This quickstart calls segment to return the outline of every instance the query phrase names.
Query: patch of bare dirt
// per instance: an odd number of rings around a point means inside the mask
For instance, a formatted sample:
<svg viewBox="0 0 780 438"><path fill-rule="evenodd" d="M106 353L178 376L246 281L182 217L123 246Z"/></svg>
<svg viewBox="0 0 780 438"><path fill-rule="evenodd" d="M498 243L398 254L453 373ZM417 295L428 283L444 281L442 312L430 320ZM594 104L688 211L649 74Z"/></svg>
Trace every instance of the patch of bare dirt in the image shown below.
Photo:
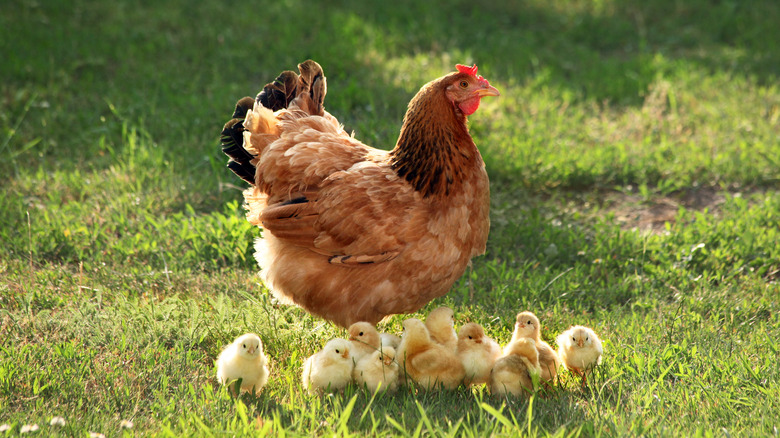
<svg viewBox="0 0 780 438"><path fill-rule="evenodd" d="M706 211L717 216L720 210L720 206L725 202L725 196L722 190L710 187L692 189L672 194L668 196L646 200L639 194L614 192L609 195L605 203L606 211L613 212L617 220L622 224L622 228L627 230L634 229L647 232L660 233L664 231L666 223L674 223L680 207L684 207L687 210Z"/></svg>

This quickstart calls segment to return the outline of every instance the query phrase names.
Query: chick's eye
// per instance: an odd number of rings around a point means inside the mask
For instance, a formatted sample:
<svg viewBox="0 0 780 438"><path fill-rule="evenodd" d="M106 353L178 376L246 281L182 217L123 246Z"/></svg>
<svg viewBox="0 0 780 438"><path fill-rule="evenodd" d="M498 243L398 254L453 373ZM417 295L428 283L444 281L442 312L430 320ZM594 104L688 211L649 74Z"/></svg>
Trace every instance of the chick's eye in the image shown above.
<svg viewBox="0 0 780 438"><path fill-rule="evenodd" d="M467 81L464 80L459 83L459 86L464 89L469 87L467 86L469 85Z"/></svg>
<svg viewBox="0 0 780 438"><path fill-rule="evenodd" d="M364 332L360 332L359 335L359 336L363 336L364 334Z"/></svg>
<svg viewBox="0 0 780 438"><path fill-rule="evenodd" d="M533 324L532 323L530 320L526 323L529 325Z"/></svg>
<svg viewBox="0 0 780 438"><path fill-rule="evenodd" d="M337 348L335 351L336 353L340 353L340 352Z"/></svg>
<svg viewBox="0 0 780 438"><path fill-rule="evenodd" d="M243 347L243 348L247 348L246 344L244 342Z"/></svg>
<svg viewBox="0 0 780 438"><path fill-rule="evenodd" d="M469 339L473 339L472 336L468 336Z"/></svg>

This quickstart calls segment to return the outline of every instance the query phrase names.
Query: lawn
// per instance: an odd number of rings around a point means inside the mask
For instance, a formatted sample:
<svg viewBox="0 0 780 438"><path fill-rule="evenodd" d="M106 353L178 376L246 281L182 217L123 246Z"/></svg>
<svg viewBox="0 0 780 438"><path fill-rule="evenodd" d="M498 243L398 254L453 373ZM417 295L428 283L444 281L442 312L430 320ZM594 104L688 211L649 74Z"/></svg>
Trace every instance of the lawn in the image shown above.
<svg viewBox="0 0 780 438"><path fill-rule="evenodd" d="M780 3L770 0L735 2L704 0L529 0L521 2L363 1L306 2L297 0L252 3L11 0L0 15L0 434L14 437L36 424L40 435L260 436L363 435L400 436L776 436L780 427L780 225ZM532 309L542 320L547 342L574 323L592 326L605 342L605 358L586 388L566 373L561 383L530 398L498 399L480 387L425 393L411 387L373 397L355 386L331 397L310 396L299 384L302 360L345 331L297 309L276 303L258 280L251 244L261 233L245 221L241 193L245 184L227 170L218 135L238 98L257 93L264 83L309 57L320 62L328 78L327 109L363 142L387 149L394 145L407 103L422 84L453 70L456 63L473 63L502 93L470 117L470 130L483 155L491 181L491 231L487 249L448 294L420 310L418 318L441 304L455 309L457 326L475 320L501 343L509 340L516 312ZM234 397L216 383L214 361L222 347L247 330L260 334L270 358L270 382L259 395ZM381 327L399 333L404 315L393 316ZM52 417L64 417L65 425L50 425Z"/></svg>

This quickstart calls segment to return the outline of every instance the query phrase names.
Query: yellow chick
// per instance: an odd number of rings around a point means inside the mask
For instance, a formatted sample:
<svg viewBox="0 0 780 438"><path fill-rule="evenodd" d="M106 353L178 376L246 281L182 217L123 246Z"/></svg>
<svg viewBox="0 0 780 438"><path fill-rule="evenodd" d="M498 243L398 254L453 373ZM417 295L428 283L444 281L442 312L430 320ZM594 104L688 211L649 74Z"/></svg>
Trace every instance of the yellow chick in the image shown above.
<svg viewBox="0 0 780 438"><path fill-rule="evenodd" d="M382 347L381 351L377 350L368 355L364 356L356 365L353 371L353 378L358 385L362 387L364 386L373 392L380 390L387 391L393 391L397 388L399 377L399 366L395 359L395 349L392 347Z"/></svg>
<svg viewBox="0 0 780 438"><path fill-rule="evenodd" d="M488 383L488 388L491 394L505 396L509 394L516 396L533 393L535 389L534 380L538 378L541 372L539 365L538 352L534 341L529 338L521 338L508 344L504 355L498 359L492 369Z"/></svg>
<svg viewBox="0 0 780 438"><path fill-rule="evenodd" d="M458 339L457 334L454 328L454 313L452 309L445 306L434 309L426 318L425 325L429 333L432 340L437 343L445 346L453 352L456 352Z"/></svg>
<svg viewBox="0 0 780 438"><path fill-rule="evenodd" d="M454 389L462 382L465 376L465 370L455 351L433 341L424 323L420 319L412 318L403 322L404 332L399 349L404 352L404 356L398 358L401 365L401 373L405 373L408 377L426 389L431 389L439 385L443 386L448 389Z"/></svg>
<svg viewBox="0 0 780 438"><path fill-rule="evenodd" d="M462 326L458 333L458 340L457 353L465 370L465 383L468 385L487 383L492 369L495 362L501 355L501 348L493 339L485 335L483 327L475 323L467 323Z"/></svg>
<svg viewBox="0 0 780 438"><path fill-rule="evenodd" d="M534 313L527 311L519 313L516 317L516 321L511 342L523 338L529 338L535 341L539 356L539 361L542 372L540 378L546 382L552 382L557 375L558 369L560 366L560 360L554 349L540 337L541 326L539 320Z"/></svg>
<svg viewBox="0 0 780 438"><path fill-rule="evenodd" d="M582 384L584 385L588 374L601 362L603 351L601 340L592 329L582 326L573 326L561 334L557 338L557 342L559 346L558 354L565 367L578 375L582 376Z"/></svg>
<svg viewBox="0 0 780 438"><path fill-rule="evenodd" d="M374 326L367 322L355 322L348 329L349 337L352 347L350 351L356 365L363 357L371 354L379 349L381 344L381 340L380 335Z"/></svg>
<svg viewBox="0 0 780 438"><path fill-rule="evenodd" d="M353 360L350 355L351 342L344 339L334 339L326 343L322 350L307 358L303 365L302 380L303 385L310 394L317 392L321 393L326 391L331 392L343 389L352 381Z"/></svg>
<svg viewBox="0 0 780 438"><path fill-rule="evenodd" d="M269 374L268 362L263 350L261 339L255 333L248 333L238 337L235 341L223 349L216 360L217 370L217 380L224 385L228 385L241 378L240 389L256 394L267 382ZM231 384L231 391L234 391Z"/></svg>

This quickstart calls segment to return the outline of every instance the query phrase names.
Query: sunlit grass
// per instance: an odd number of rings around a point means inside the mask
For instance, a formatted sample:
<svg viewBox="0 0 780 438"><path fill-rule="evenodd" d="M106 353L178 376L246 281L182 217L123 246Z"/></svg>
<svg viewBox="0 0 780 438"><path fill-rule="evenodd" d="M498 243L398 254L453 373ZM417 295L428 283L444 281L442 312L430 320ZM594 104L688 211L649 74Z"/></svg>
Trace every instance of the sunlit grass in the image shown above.
<svg viewBox="0 0 780 438"><path fill-rule="evenodd" d="M505 436L772 435L780 425L778 377L780 218L780 94L777 87L779 6L769 1L748 3L575 1L473 4L436 2L346 2L311 4L293 0L251 6L177 1L159 4L77 1L60 3L21 1L4 6L0 19L0 186L0 435L15 436L35 424L44 435L288 435ZM241 204L242 183L225 168L217 137L237 98L256 93L265 82L309 57L321 62L328 77L327 108L359 139L385 149L393 146L408 101L422 84L451 70L455 63L472 63L503 93L470 117L470 129L485 158L492 183L491 233L487 249L448 294L420 311L420 317L439 304L455 308L457 325L476 320L500 343L509 340L515 313L529 308L541 317L547 342L573 323L592 325L605 341L606 357L586 390L565 373L561 384L530 399L494 399L482 388L426 393L410 388L374 397L355 387L331 397L309 396L299 383L302 360L344 331L291 307L278 305L258 283L251 242L261 233L246 222ZM271 379L261 394L234 399L216 383L213 361L223 346L247 330L259 333L270 357ZM662 203L677 213L650 231L633 229L615 212L650 211ZM720 203L685 203L700 190L719 194ZM385 321L385 330L400 332L403 315Z"/></svg>

